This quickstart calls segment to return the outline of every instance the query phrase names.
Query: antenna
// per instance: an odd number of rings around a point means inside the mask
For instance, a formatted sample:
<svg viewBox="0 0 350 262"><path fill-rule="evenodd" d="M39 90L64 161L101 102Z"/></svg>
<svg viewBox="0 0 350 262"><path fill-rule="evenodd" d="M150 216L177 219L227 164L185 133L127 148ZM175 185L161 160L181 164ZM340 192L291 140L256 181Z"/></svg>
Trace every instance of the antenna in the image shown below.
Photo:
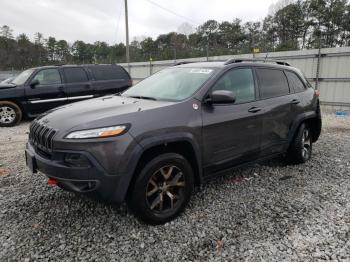
<svg viewBox="0 0 350 262"><path fill-rule="evenodd" d="M266 62L268 55L269 54L267 50L267 52L265 58L264 62L265 61Z"/></svg>

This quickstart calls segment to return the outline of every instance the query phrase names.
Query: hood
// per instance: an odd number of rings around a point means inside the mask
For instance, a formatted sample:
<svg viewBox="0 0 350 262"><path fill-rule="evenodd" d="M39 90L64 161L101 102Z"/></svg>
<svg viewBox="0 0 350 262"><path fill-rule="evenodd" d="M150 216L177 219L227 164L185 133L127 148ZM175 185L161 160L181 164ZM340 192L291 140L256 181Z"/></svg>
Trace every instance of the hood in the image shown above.
<svg viewBox="0 0 350 262"><path fill-rule="evenodd" d="M38 121L59 131L77 130L114 125L131 123L138 120L136 114L137 114L141 111L151 110L157 108L163 107L174 103L175 102L155 101L116 96L106 96L99 98L93 99L66 105L49 111L45 113L37 118Z"/></svg>
<svg viewBox="0 0 350 262"><path fill-rule="evenodd" d="M7 89L16 87L16 85L15 84L7 83L0 83L0 89Z"/></svg>

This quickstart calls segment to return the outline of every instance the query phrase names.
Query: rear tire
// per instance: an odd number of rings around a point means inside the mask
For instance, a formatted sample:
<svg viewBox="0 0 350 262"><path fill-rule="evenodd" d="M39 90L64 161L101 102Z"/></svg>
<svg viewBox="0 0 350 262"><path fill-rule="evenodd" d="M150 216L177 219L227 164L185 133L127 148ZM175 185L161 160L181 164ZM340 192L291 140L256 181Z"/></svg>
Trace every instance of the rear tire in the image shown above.
<svg viewBox="0 0 350 262"><path fill-rule="evenodd" d="M138 176L129 195L128 205L137 218L149 224L162 224L175 218L182 212L190 199L194 185L193 172L191 166L183 156L173 153L166 153L156 157L144 166Z"/></svg>
<svg viewBox="0 0 350 262"><path fill-rule="evenodd" d="M309 126L304 123L302 123L297 131L291 144L287 154L287 161L293 164L299 164L304 163L310 159L312 154L312 133Z"/></svg>
<svg viewBox="0 0 350 262"><path fill-rule="evenodd" d="M21 120L22 118L22 112L19 106L16 104L10 101L0 101L0 127L9 127L17 125Z"/></svg>

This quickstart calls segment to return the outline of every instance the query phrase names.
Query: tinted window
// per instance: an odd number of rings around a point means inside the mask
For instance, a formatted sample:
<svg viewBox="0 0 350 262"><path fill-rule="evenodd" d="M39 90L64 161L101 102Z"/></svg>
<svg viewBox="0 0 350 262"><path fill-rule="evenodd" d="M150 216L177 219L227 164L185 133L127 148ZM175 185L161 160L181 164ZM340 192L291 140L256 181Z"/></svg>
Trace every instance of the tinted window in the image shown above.
<svg viewBox="0 0 350 262"><path fill-rule="evenodd" d="M64 72L66 79L67 83L68 83L87 82L88 80L87 74L83 68L64 68Z"/></svg>
<svg viewBox="0 0 350 262"><path fill-rule="evenodd" d="M58 70L56 69L46 69L39 71L33 79L34 80L39 80L40 84L41 85L60 84L61 82L61 78Z"/></svg>
<svg viewBox="0 0 350 262"><path fill-rule="evenodd" d="M269 98L276 97L288 94L289 92L289 88L287 80L283 72L284 71L279 70L269 69L257 69L257 73L259 78L260 84L260 88L261 98Z"/></svg>
<svg viewBox="0 0 350 262"><path fill-rule="evenodd" d="M305 90L305 87L303 83L298 76L294 73L287 71L286 70L286 75L287 75L290 87L292 87L293 88L295 92L301 92Z"/></svg>
<svg viewBox="0 0 350 262"><path fill-rule="evenodd" d="M251 69L247 68L240 69L235 69L228 72L214 85L213 90L228 90L233 92L236 97L236 103L241 103L253 101L255 100L255 90L253 74Z"/></svg>
<svg viewBox="0 0 350 262"><path fill-rule="evenodd" d="M119 66L105 66L99 65L90 67L90 68L96 80L104 80L123 79L129 79L129 77L127 73L124 69Z"/></svg>

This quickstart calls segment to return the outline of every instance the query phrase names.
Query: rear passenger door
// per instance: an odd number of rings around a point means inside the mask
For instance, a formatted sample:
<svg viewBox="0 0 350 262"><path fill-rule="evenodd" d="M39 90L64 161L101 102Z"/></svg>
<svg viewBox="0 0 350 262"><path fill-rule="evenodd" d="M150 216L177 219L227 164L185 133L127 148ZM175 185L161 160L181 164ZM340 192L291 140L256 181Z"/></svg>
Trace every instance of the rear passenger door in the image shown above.
<svg viewBox="0 0 350 262"><path fill-rule="evenodd" d="M65 83L65 90L67 94L69 102L79 101L81 100L88 99L94 97L94 91L91 83L88 77L88 75L86 71L83 67L63 67L63 72Z"/></svg>
<svg viewBox="0 0 350 262"><path fill-rule="evenodd" d="M97 96L101 96L111 94L115 94L121 92L125 90L131 86L131 80L129 74L121 66L113 65L95 65L89 66L89 70L90 70L94 79L93 80L92 84Z"/></svg>
<svg viewBox="0 0 350 262"><path fill-rule="evenodd" d="M291 102L293 99L293 95L290 91L286 76L282 70L271 68L256 68L256 73L258 78L260 98L264 108L264 112L261 143L261 155L267 155L280 153L284 150L288 140L288 136L293 119L293 115L291 111Z"/></svg>
<svg viewBox="0 0 350 262"><path fill-rule="evenodd" d="M304 99L305 94L302 92L306 91L306 87L303 82L297 74L293 72L289 71L285 71L285 73L287 77L291 91L294 91L294 95L292 100L291 103L291 109L295 118L299 115L304 112L307 101L304 101L303 97Z"/></svg>

